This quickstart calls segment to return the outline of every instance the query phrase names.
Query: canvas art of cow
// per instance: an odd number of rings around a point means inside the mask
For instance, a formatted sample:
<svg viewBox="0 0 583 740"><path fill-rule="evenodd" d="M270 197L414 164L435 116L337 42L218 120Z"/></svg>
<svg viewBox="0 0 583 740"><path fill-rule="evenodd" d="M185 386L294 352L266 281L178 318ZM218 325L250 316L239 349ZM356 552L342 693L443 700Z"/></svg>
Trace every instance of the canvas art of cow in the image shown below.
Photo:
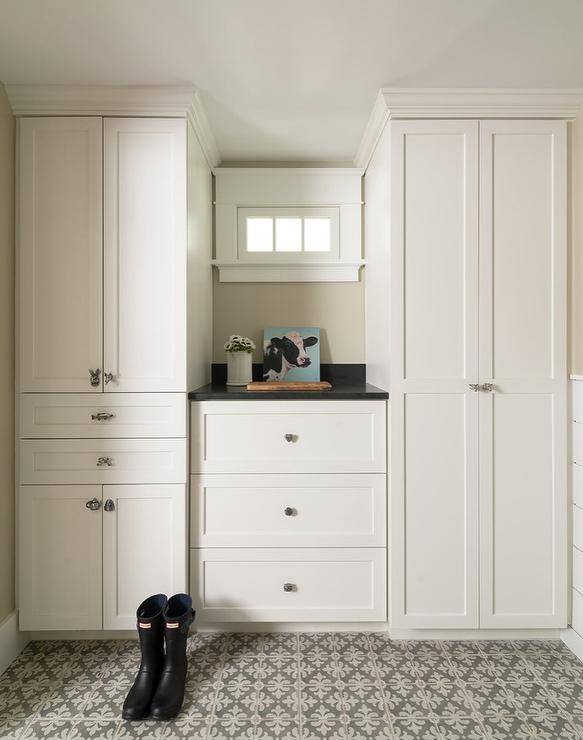
<svg viewBox="0 0 583 740"><path fill-rule="evenodd" d="M316 345L319 341L317 336L309 336L305 338L297 330L285 334L280 337L273 337L265 342L265 351L263 369L263 381L279 381L284 380L290 371L297 368L302 369L308 368L311 364L311 360L306 352L306 348Z"/></svg>

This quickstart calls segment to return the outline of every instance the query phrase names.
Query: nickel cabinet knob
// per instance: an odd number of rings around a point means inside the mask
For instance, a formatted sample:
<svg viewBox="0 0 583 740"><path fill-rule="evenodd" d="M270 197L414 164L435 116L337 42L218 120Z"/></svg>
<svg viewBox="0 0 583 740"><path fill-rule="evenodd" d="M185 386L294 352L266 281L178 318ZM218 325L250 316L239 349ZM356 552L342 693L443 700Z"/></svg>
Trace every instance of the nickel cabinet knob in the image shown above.
<svg viewBox="0 0 583 740"><path fill-rule="evenodd" d="M284 435L285 440L289 443L296 442L298 438L298 435L288 433Z"/></svg>
<svg viewBox="0 0 583 740"><path fill-rule="evenodd" d="M89 369L90 383L91 387L96 387L100 385L100 379L101 371L98 367L97 369Z"/></svg>
<svg viewBox="0 0 583 740"><path fill-rule="evenodd" d="M296 585L291 583L284 583L283 588L284 592L288 593L296 591L297 589Z"/></svg>
<svg viewBox="0 0 583 740"><path fill-rule="evenodd" d="M100 421L106 421L115 418L115 414L107 412L98 412L96 413L92 413L91 415L91 419L102 422Z"/></svg>
<svg viewBox="0 0 583 740"><path fill-rule="evenodd" d="M115 505L113 500L111 499L107 499L104 505L104 511L109 512L114 511L115 509Z"/></svg>
<svg viewBox="0 0 583 740"><path fill-rule="evenodd" d="M101 502L96 498L94 498L88 501L87 501L85 505L87 509L94 511L95 511L99 510L101 506Z"/></svg>
<svg viewBox="0 0 583 740"><path fill-rule="evenodd" d="M110 457L105 456L107 457L99 457L96 463L98 467L105 467L103 466L111 467L113 464L113 459Z"/></svg>
<svg viewBox="0 0 583 740"><path fill-rule="evenodd" d="M295 509L291 507L286 507L284 510L284 512L285 516L289 517L294 516L295 512Z"/></svg>
<svg viewBox="0 0 583 740"><path fill-rule="evenodd" d="M104 375L104 382L107 384L112 381L116 381L116 377L113 373L109 372L105 372Z"/></svg>

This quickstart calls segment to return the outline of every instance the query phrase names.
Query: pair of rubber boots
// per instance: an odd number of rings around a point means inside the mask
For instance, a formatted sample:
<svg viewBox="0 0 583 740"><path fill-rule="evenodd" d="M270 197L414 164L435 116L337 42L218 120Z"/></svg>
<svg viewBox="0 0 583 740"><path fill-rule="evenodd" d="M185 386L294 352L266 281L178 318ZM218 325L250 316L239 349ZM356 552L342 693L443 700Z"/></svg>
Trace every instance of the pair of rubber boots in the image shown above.
<svg viewBox="0 0 583 740"><path fill-rule="evenodd" d="M191 597L185 594L176 594L169 599L163 594L158 594L147 598L137 609L137 627L141 650L141 663L135 680L124 702L122 715L125 720L141 720L148 717L159 720L169 720L176 716L182 707L184 696L187 668L187 657L186 652L188 632L195 616Z"/></svg>

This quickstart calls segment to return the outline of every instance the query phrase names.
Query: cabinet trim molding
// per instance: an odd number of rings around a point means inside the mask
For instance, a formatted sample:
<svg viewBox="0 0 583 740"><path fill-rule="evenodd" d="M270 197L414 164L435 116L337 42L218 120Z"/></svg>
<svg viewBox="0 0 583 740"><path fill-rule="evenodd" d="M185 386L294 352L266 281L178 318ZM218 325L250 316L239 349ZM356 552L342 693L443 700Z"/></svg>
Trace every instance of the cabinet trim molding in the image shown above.
<svg viewBox="0 0 583 740"><path fill-rule="evenodd" d="M583 88L570 89L468 88L381 88L378 93L354 159L354 166L366 170L381 134L388 120L401 119L462 118L512 118L529 119L534 118L569 119L577 118L583 103Z"/></svg>
<svg viewBox="0 0 583 740"><path fill-rule="evenodd" d="M5 90L15 116L81 116L112 116L176 117L188 119L194 130L210 169L217 167L222 160L198 91L193 86L128 86L38 85L7 85Z"/></svg>

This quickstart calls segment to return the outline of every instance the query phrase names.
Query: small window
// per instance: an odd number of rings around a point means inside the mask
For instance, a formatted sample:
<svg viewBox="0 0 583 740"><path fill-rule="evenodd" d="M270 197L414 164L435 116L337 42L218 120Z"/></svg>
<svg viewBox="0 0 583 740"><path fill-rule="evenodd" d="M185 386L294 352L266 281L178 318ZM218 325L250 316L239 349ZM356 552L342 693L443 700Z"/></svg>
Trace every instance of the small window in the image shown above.
<svg viewBox="0 0 583 740"><path fill-rule="evenodd" d="M239 241L238 250L239 258L257 261L274 260L295 262L337 259L339 252L338 208L238 208Z"/></svg>

